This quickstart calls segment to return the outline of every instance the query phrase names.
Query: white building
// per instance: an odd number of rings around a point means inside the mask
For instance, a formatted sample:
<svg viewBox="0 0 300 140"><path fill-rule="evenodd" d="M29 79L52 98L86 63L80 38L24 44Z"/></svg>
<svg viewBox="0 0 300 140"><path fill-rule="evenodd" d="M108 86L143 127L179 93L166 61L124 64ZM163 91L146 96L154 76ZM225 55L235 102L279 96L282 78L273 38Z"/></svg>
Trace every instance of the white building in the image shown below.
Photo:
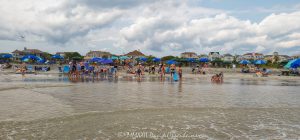
<svg viewBox="0 0 300 140"><path fill-rule="evenodd" d="M219 52L210 52L208 56L211 62L212 61L213 61L217 59L221 59L221 56Z"/></svg>
<svg viewBox="0 0 300 140"><path fill-rule="evenodd" d="M225 62L233 62L234 60L234 56L230 54L224 54L222 60Z"/></svg>
<svg viewBox="0 0 300 140"><path fill-rule="evenodd" d="M181 58L198 58L197 54L194 52L183 52L185 53L181 53Z"/></svg>

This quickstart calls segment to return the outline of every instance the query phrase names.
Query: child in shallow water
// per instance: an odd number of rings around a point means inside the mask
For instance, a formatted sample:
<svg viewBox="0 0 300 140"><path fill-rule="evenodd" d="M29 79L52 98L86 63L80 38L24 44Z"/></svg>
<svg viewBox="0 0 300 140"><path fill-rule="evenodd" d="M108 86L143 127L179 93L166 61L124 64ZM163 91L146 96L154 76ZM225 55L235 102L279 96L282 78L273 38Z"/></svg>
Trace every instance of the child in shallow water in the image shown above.
<svg viewBox="0 0 300 140"><path fill-rule="evenodd" d="M218 74L215 74L213 77L212 75L211 82L216 83L222 83L223 81L223 72L222 72Z"/></svg>

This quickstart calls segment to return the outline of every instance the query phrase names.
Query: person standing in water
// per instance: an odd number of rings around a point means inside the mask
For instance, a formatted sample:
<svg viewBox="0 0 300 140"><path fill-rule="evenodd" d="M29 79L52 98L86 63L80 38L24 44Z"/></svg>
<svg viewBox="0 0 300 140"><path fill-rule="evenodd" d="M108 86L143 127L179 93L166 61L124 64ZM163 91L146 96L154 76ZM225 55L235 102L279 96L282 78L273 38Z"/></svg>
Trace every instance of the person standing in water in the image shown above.
<svg viewBox="0 0 300 140"><path fill-rule="evenodd" d="M180 64L177 71L178 71L178 74L181 81L182 78L182 68Z"/></svg>
<svg viewBox="0 0 300 140"><path fill-rule="evenodd" d="M136 70L137 74L137 76L140 78L142 74L142 67L140 63L137 68L137 72Z"/></svg>
<svg viewBox="0 0 300 140"><path fill-rule="evenodd" d="M162 80L163 76L165 76L165 64L160 64L159 73L160 73L160 77Z"/></svg>
<svg viewBox="0 0 300 140"><path fill-rule="evenodd" d="M173 77L175 73L175 68L176 70L175 64L171 64L170 68L171 72L171 77Z"/></svg>
<svg viewBox="0 0 300 140"><path fill-rule="evenodd" d="M27 71L26 63L24 61L21 65L20 70L23 78L24 76L25 78L26 69Z"/></svg>

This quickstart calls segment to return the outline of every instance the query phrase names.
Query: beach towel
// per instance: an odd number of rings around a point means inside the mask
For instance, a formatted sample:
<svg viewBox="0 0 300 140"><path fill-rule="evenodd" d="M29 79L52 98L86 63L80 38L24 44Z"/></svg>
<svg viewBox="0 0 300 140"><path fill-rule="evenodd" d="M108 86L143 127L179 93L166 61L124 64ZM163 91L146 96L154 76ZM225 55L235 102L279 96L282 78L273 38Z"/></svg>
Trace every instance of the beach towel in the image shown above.
<svg viewBox="0 0 300 140"><path fill-rule="evenodd" d="M28 73L29 72L32 72L33 70L33 66L31 65L30 64L27 68Z"/></svg>
<svg viewBox="0 0 300 140"><path fill-rule="evenodd" d="M70 71L70 67L68 66L64 66L63 69L63 73L69 73Z"/></svg>
<svg viewBox="0 0 300 140"><path fill-rule="evenodd" d="M176 81L178 81L179 76L178 75L176 71L173 76L173 80Z"/></svg>

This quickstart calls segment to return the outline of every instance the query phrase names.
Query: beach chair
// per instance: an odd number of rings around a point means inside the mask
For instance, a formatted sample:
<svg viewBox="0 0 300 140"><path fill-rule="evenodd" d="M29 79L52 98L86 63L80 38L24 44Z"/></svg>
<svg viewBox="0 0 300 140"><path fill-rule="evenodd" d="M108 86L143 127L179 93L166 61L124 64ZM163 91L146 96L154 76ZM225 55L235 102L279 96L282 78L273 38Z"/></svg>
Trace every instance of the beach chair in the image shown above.
<svg viewBox="0 0 300 140"><path fill-rule="evenodd" d="M68 66L64 66L63 69L63 73L65 73L65 74L70 72L70 67Z"/></svg>
<svg viewBox="0 0 300 140"><path fill-rule="evenodd" d="M30 73L34 72L33 71L33 66L31 65L30 64L27 68L27 72Z"/></svg>

